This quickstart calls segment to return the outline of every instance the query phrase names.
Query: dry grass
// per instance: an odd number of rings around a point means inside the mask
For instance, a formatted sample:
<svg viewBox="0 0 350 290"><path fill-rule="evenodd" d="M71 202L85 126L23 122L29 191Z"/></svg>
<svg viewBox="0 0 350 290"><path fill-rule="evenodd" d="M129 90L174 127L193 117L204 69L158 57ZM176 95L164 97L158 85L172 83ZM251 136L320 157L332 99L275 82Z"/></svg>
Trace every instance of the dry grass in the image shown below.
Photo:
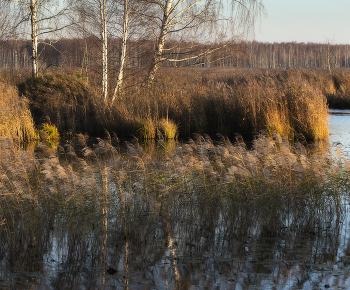
<svg viewBox="0 0 350 290"><path fill-rule="evenodd" d="M163 118L159 120L158 125L158 130L161 135L161 137L165 139L166 140L172 140L176 138L178 131L177 125L171 120L170 120L167 118Z"/></svg>
<svg viewBox="0 0 350 290"><path fill-rule="evenodd" d="M199 69L183 69L180 74L177 70L165 70L151 89L140 87L133 87L121 97L111 110L117 118L119 124L126 120L131 123L135 121L135 116L144 120L158 120L167 117L177 123L180 137L190 137L193 133L208 134L212 136L218 133L231 137L236 133L251 137L255 133L262 129L272 132L276 131L280 134L289 138L294 138L295 133L300 133L310 140L323 139L328 137L328 125L327 121L328 111L326 98L318 87L313 87L300 71L232 71L216 75L215 73L210 74Z"/></svg>
<svg viewBox="0 0 350 290"><path fill-rule="evenodd" d="M89 75L89 84L82 78L77 78L75 74L69 73L43 76L35 80L30 78L19 86L21 92L31 100L31 108L36 124L42 123L46 116L57 126L60 132L70 130L74 134L79 132L102 136L104 129L115 132L119 137L129 137L133 135L147 140L156 137L159 120L168 118L177 125L177 135L181 138L189 138L195 133L214 135L218 133L231 137L237 133L250 138L262 129L270 133L276 132L290 139L301 133L308 140L324 139L328 137L327 111L327 101L331 107L342 107L346 106L350 90L350 75L346 70L336 71L331 74L324 70L228 70L191 68L171 69L164 69L160 72L159 77L151 88L140 85L139 75L125 83L125 91L120 95L112 106L105 107L103 102L99 100L98 88L93 86L98 83L92 72Z"/></svg>
<svg viewBox="0 0 350 290"><path fill-rule="evenodd" d="M348 163L344 158L343 163L332 162L326 152L310 152L299 143L292 147L287 140L277 134L270 137L263 135L254 141L253 150L247 149L243 142L233 144L223 137L217 145L207 136L198 135L195 140L170 146L160 140L159 146L165 149L160 155L146 150L137 143L127 143L121 154L108 140L97 139L93 147L86 147L87 136L76 136L76 151L69 143L53 152L43 144L38 145L34 154L17 149L9 139L0 139L0 225L1 253L6 264L4 269L18 273L32 273L41 270L51 274L52 266L46 270L46 264L40 262L52 257L51 265L75 274L58 277L60 281L65 280L69 288L73 280L86 282L86 277L96 281L95 272L77 271L78 276L74 271L79 267L91 267L93 261L98 268L98 275L104 275L109 267L116 267L122 261L128 261L128 273L145 271L147 277L149 264L145 263L146 271L135 262L146 256L150 264L162 260L171 253L181 262L183 256L192 257L193 251L206 257L208 252L232 253L233 260L244 261L251 270L251 258L244 249L260 243L265 246L268 241L279 241L266 249L268 257L275 257L283 251L287 265L300 265L290 251L310 238L313 245L323 245L325 255L329 258L329 248L339 240L339 229L334 222L342 223L341 212L345 207L340 196L350 189ZM313 255L305 256L302 251L302 263L316 263ZM23 284L9 276L9 283L18 283L14 288L21 288ZM208 236L204 246L189 247L189 241L197 246L203 241L203 236ZM41 279L33 280L31 275L25 282L40 283ZM227 254L222 268L227 268ZM125 255L125 249L130 249L130 255ZM98 259L104 254L107 259ZM188 269L194 268L191 261ZM254 243L247 244L247 238ZM276 253L270 251L276 247Z"/></svg>
<svg viewBox="0 0 350 290"><path fill-rule="evenodd" d="M93 103L99 101L94 98L94 90L82 79L73 74L65 73L67 74L47 74L36 78L30 77L23 82L18 84L19 92L28 98L31 111L36 125L38 126L43 123L47 123L48 120L57 127L60 132L69 131L94 133L94 131L103 132L103 128L100 124L98 116L98 111L94 108L98 105Z"/></svg>
<svg viewBox="0 0 350 290"><path fill-rule="evenodd" d="M349 162L343 158L338 163L332 160L327 152L313 149L310 153L300 142L291 147L286 138L281 138L280 134L274 134L273 138L262 135L254 141L252 149L247 149L242 140L233 145L228 139L222 138L220 144L214 144L208 136L203 137L199 135L195 141L170 147L161 146L165 149L161 155L147 152L137 143L126 143L127 154L122 154L107 140L98 139L93 148L86 146L86 136L81 136L80 146L76 145L77 151L69 144L58 148L56 153L41 143L37 146L35 155L16 149L10 139L1 139L1 152L0 161L2 194L14 194L29 199L35 199L44 194L41 198L52 196L64 203L88 198L99 198L102 188L101 178L107 173L110 195L120 194L133 195L148 193L152 195L165 197L171 194L186 194L190 196L200 194L237 196L248 195L256 198L267 195L300 196L312 193L323 194L338 194L349 189L348 176L350 169Z"/></svg>
<svg viewBox="0 0 350 290"><path fill-rule="evenodd" d="M4 83L0 82L0 137L8 137L14 140L21 142L25 142L35 139L35 134L34 125L31 113L30 113L27 100L23 97L19 97L16 89L11 86Z"/></svg>

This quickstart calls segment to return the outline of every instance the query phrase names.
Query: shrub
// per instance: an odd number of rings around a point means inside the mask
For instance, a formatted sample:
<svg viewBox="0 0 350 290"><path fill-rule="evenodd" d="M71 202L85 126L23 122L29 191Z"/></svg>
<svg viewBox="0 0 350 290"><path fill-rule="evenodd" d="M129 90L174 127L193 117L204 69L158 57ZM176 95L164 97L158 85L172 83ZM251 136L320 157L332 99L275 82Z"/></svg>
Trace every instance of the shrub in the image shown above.
<svg viewBox="0 0 350 290"><path fill-rule="evenodd" d="M48 142L50 144L58 144L60 136L58 130L56 126L51 124L52 123L45 123L41 124L39 129L38 129L37 133L39 136L40 140L44 142Z"/></svg>
<svg viewBox="0 0 350 290"><path fill-rule="evenodd" d="M178 131L177 125L173 121L168 119L169 118L163 118L159 120L158 125L158 129L160 133L165 140L171 140L176 138Z"/></svg>
<svg viewBox="0 0 350 290"><path fill-rule="evenodd" d="M32 77L23 82L18 85L19 92L29 99L30 108L34 117L34 120L37 125L43 124L48 117L60 132L68 131L79 132L87 132L93 134L96 132L104 132L98 118L96 107L94 103L94 95L93 90L89 87L87 83L79 79L75 75L67 74L56 74L54 75L45 75L37 77Z"/></svg>

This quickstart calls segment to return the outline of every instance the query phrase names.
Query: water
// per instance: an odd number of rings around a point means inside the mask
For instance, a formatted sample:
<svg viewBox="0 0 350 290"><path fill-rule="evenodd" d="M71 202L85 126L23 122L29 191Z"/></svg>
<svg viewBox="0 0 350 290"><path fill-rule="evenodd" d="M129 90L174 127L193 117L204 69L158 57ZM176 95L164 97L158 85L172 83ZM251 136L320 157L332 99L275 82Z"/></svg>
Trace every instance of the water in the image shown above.
<svg viewBox="0 0 350 290"><path fill-rule="evenodd" d="M330 128L330 139L332 146L337 146L341 147L344 152L345 156L350 159L350 110L334 110L330 110L329 126Z"/></svg>
<svg viewBox="0 0 350 290"><path fill-rule="evenodd" d="M99 200L74 200L63 209L56 207L55 196L37 209L29 204L14 204L7 217L4 207L0 221L10 220L12 224L4 225L0 233L0 289L329 289L350 289L350 228L349 201L345 196L323 195L316 198L290 198L282 196L270 196L253 199L217 195L214 189L210 195L194 191L189 195L185 192L160 199L147 193L141 195L133 193L131 188L129 195L121 196L115 188L109 188L111 194L108 205ZM338 147L341 143L346 156L350 153L350 111L331 111L330 118L331 143ZM101 207L107 210L101 213Z"/></svg>

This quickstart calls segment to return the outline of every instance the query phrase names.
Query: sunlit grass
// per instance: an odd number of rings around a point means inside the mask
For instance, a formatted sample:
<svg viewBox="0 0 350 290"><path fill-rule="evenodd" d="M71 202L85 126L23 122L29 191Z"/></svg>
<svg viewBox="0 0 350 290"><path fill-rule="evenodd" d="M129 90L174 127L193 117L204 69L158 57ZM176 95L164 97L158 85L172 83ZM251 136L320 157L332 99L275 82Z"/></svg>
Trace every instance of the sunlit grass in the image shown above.
<svg viewBox="0 0 350 290"><path fill-rule="evenodd" d="M162 124L161 120L166 119L176 124L178 138L190 138L194 133L214 135L218 133L231 137L236 133L244 134L250 137L260 130L275 131L288 138L294 138L295 134L302 133L308 140L324 139L328 137L327 113L327 97L338 95L340 89L333 89L334 81L322 71L316 72L304 70L225 70L221 72L196 69L163 69L160 73L157 81L151 88L142 86L134 79L125 84L125 89L114 104L105 106L100 100L98 87L94 87L94 75L91 73L90 83L77 79L74 74L50 74L37 78L30 78L19 84L20 92L30 99L34 118L39 125L43 117L48 117L61 133L68 131L101 135L106 128L121 137L135 136L141 139L152 139L157 137L157 127ZM333 75L345 85L346 74L341 80L340 75Z"/></svg>
<svg viewBox="0 0 350 290"><path fill-rule="evenodd" d="M336 159L320 147L310 151L298 142L292 145L277 133L271 131L271 137L263 134L254 140L250 149L242 141L232 144L226 137L215 143L206 135L200 135L186 143L174 142L169 145L162 140L157 143L157 152L150 146L146 149L136 142L126 142L125 147L117 148L112 146L110 139L97 139L92 147L87 146L86 135L77 135L73 143L58 147L53 151L41 142L37 145L34 155L19 149L8 139L0 139L1 152L0 159L0 237L2 244L0 253L13 259L20 271L33 271L53 250L62 254L52 264L58 267L62 264L68 275L84 276L84 271L73 271L76 265L91 267L91 256L100 268L98 275L103 275L110 264L102 259L107 248L109 258L115 253L125 253L129 246L131 253L138 255L141 248L146 251L147 259L156 261L171 251L173 257L177 259L176 250L199 246L206 236L205 250L225 252L228 246L231 254L238 247L230 242L247 239L261 239L282 237L291 244L296 244L301 235L310 233L319 243L330 239L322 239L323 228L329 231L330 223L342 221L343 207L342 197L350 190L349 163L339 154ZM132 268L131 258L125 255L117 258ZM337 230L338 224L331 228Z"/></svg>
<svg viewBox="0 0 350 290"><path fill-rule="evenodd" d="M35 135L34 124L31 113L29 109L27 100L23 97L19 97L16 89L4 83L0 82L0 137L8 137L19 142L27 142L31 140L35 139Z"/></svg>

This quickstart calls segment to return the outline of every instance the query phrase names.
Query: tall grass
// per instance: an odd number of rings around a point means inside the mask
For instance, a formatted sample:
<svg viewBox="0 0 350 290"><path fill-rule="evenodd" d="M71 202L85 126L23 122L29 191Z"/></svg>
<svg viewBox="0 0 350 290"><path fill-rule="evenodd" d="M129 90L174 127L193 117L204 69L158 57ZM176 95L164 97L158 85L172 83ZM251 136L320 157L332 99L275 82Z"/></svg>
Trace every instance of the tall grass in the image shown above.
<svg viewBox="0 0 350 290"><path fill-rule="evenodd" d="M63 74L48 74L37 77L31 77L18 84L19 93L22 94L28 98L31 111L36 125L38 126L48 121L57 127L60 132L69 131L78 132L99 133L103 132L103 128L100 124L97 111L94 102L99 102L95 98L94 89L89 86L84 79L78 78L76 75L69 73Z"/></svg>
<svg viewBox="0 0 350 290"><path fill-rule="evenodd" d="M350 90L349 72L345 71L335 71L331 74L323 70L243 70L184 68L180 70L163 68L152 88L141 86L137 76L125 84L125 90L118 97L113 105L107 106L100 100L98 88L93 86L96 82L92 73L89 78L90 84L83 78L77 78L74 74L65 73L53 75L45 75L36 79L30 78L19 85L20 91L29 99L36 124L42 123L47 116L60 132L70 130L74 134L79 132L94 135L102 135L105 129L115 132L120 137L135 136L139 138L150 139L160 136L157 131L161 132L161 120L166 119L177 126L177 136L184 138L191 137L194 133L214 135L218 133L231 137L237 133L251 137L262 129L269 133L276 132L291 139L301 133L308 140L326 139L328 135L327 113L328 104L332 107L345 107Z"/></svg>
<svg viewBox="0 0 350 290"><path fill-rule="evenodd" d="M15 148L9 139L0 139L1 150L0 163L2 192L8 194L23 195L29 199L41 192L45 195L56 195L67 200L85 198L90 195L99 196L101 192L101 178L107 173L110 192L121 190L130 194L142 194L146 192L161 196L172 194L220 194L241 196L242 192L257 197L272 194L298 196L312 192L326 193L329 189L333 192L337 188L336 194L340 193L340 185L335 177L347 176L350 168L349 162L345 158L334 161L327 152L322 150L309 152L299 141L292 147L287 139L276 133L271 137L261 135L253 141L252 149L248 149L242 140L234 144L224 138L216 145L207 135L203 137L199 135L188 143L178 143L176 146L159 141L160 149L156 155L153 151L147 152L137 143L127 143L122 153L110 144L110 140L99 139L93 147L86 147L86 136L79 136L83 141L75 147L77 151L69 144L57 147L57 152L39 142L34 155ZM346 178L341 184L345 189L350 187Z"/></svg>
<svg viewBox="0 0 350 290"><path fill-rule="evenodd" d="M24 98L19 96L17 90L13 87L0 81L0 137L6 137L10 138L19 142L24 142L32 140L35 138L34 124L31 113L28 106L28 101Z"/></svg>
<svg viewBox="0 0 350 290"><path fill-rule="evenodd" d="M146 151L137 143L126 143L126 148L120 151L111 145L110 141L101 139L92 147L76 147L80 151L76 151L68 144L53 151L40 142L34 154L17 149L10 139L0 139L0 209L0 236L4 241L3 248L15 251L22 247L31 247L40 249L38 243L41 237L45 236L56 220L65 225L73 236L82 232L94 232L94 228L101 223L106 224L106 219L117 215L123 224L144 219L143 215L148 212L160 213L166 221L167 215L180 215L182 207L187 204L191 205L191 213L199 204L198 216L192 217L205 222L220 210L225 217L235 208L242 206L253 208L261 207L265 210L281 210L287 201L298 204L305 204L307 216L314 209L328 211L332 205L341 204L341 196L350 190L349 178L350 166L348 161L344 159L334 163L327 154L309 152L298 142L292 147L287 140L276 134L273 138L262 135L254 141L253 149L247 149L244 143L240 142L233 144L227 139L223 138L219 144L214 144L208 136L199 136L187 143L179 143L175 146L160 142L160 151L156 154ZM126 226L123 232L125 238L132 238L133 228ZM318 219L305 223L305 227L313 228ZM131 214L136 214L134 218L127 217ZM144 226L153 226L150 222ZM270 207L272 200L275 207Z"/></svg>
<svg viewBox="0 0 350 290"><path fill-rule="evenodd" d="M14 262L18 272L46 272L39 266L50 257L51 263L69 275L84 276L85 271L76 271L76 266L99 267L99 273L106 273L108 264L117 265L120 259L127 265L135 252L152 263L170 254L177 259L177 248L181 256L187 254L181 250L193 246L184 246L189 241L200 246L204 236L208 240L203 247L205 253L218 251L231 253L238 245L230 242L249 237L266 242L266 238L284 237L290 242L304 238L305 234L311 232L323 242L329 242L330 221L341 221L342 203L340 198L350 190L349 176L350 168L348 161L340 158L340 162L332 161L327 152L310 152L298 142L292 147L287 139L276 134L271 137L263 135L253 141L253 149L248 149L242 141L232 144L226 137L216 144L207 136L198 135L187 143L168 144L160 140L158 154L146 150L137 143L125 143L125 148L114 148L108 139L98 139L93 147L86 146L86 136L77 136L76 151L70 143L58 148L55 152L40 142L34 154L20 150L8 139L0 139L0 223L1 255ZM59 256L51 255L54 246ZM323 240L325 229L328 236ZM135 263L129 263L130 270ZM125 270L122 275L130 275ZM291 232L297 233L291 238ZM59 275L60 280L66 279Z"/></svg>
<svg viewBox="0 0 350 290"><path fill-rule="evenodd" d="M262 129L272 132L276 131L280 134L292 139L296 133L302 133L308 140L323 139L328 137L328 110L326 97L319 88L312 86L300 71L248 71L238 72L232 71L218 76L213 73L208 75L198 69L181 71L181 75L177 70L164 71L155 85L150 89L133 87L119 99L111 111L119 116L118 122L124 119L132 123L135 117L155 121L165 117L178 124L179 136L188 137L195 133L214 135L218 133L232 137L237 133L250 136Z"/></svg>

